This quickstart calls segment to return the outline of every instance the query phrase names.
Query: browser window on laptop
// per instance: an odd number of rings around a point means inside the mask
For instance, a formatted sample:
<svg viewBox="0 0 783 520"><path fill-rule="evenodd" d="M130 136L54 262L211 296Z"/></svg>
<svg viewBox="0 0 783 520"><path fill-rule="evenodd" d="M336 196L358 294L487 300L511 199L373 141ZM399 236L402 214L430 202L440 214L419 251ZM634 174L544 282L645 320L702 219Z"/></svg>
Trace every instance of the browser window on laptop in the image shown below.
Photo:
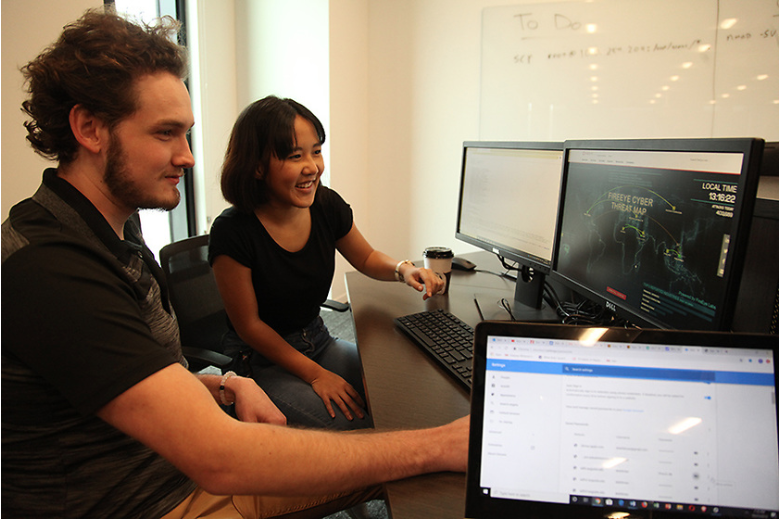
<svg viewBox="0 0 783 520"><path fill-rule="evenodd" d="M468 480L468 516L580 516L604 516L619 511L632 516L747 516L776 518L778 513L777 342L766 337L668 331L647 331L548 325L484 323L477 327L471 433L471 462Z"/></svg>

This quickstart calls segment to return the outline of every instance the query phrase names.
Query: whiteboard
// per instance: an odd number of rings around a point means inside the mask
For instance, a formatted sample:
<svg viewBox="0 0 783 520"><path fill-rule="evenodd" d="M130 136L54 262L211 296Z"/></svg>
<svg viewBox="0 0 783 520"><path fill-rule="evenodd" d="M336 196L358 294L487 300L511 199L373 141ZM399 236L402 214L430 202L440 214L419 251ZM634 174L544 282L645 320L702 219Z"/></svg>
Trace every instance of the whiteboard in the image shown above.
<svg viewBox="0 0 783 520"><path fill-rule="evenodd" d="M778 0L590 0L511 5L485 8L482 13L480 136L482 140L559 140L583 138L728 137L751 136L777 142L779 129Z"/></svg>

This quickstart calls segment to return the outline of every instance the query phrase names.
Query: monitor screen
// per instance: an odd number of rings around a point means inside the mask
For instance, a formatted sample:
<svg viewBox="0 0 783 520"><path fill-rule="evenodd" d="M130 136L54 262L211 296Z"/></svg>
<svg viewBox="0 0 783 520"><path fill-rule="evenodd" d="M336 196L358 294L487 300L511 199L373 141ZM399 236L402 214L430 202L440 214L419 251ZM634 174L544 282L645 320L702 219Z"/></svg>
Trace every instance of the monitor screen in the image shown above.
<svg viewBox="0 0 783 520"><path fill-rule="evenodd" d="M518 300L533 308L542 308L543 277L551 268L556 228L562 166L563 144L550 142L464 142L463 148L462 172L456 238L519 264L523 269L518 277Z"/></svg>
<svg viewBox="0 0 783 520"><path fill-rule="evenodd" d="M548 272L551 265L559 196L563 149L562 143L509 142L505 143L465 142L463 149L463 164L457 232L457 238L543 272Z"/></svg>
<svg viewBox="0 0 783 520"><path fill-rule="evenodd" d="M764 142L757 139L674 139L666 140L567 141L565 145L562 197L553 278L638 325L665 328L704 330L728 330L731 323L758 183L758 173Z"/></svg>
<svg viewBox="0 0 783 520"><path fill-rule="evenodd" d="M779 518L778 419L778 337L769 335L717 332L482 322L476 326L466 507L466 518Z"/></svg>

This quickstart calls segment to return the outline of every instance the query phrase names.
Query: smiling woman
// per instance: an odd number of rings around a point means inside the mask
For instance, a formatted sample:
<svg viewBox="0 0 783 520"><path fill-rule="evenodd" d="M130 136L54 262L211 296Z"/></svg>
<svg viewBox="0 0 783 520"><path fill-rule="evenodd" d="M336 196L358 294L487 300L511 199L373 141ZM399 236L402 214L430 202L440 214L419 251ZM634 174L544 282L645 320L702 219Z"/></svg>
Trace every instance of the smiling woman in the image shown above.
<svg viewBox="0 0 783 520"><path fill-rule="evenodd" d="M355 345L331 337L319 316L320 303L327 298L333 273L336 245L354 229L350 209L337 193L319 183L325 167L321 149L326 135L320 121L305 107L294 101L269 97L249 105L238 118L231 136L221 178L222 194L234 205L216 219L211 232L210 259L230 320L230 330L226 338L227 351L246 351L250 359L254 377L287 416L290 423L338 429L366 428L372 425L364 409L364 397L356 390L362 388L360 366Z"/></svg>
<svg viewBox="0 0 783 520"><path fill-rule="evenodd" d="M380 280L402 280L428 298L439 291L444 283L429 269L417 268L410 262L399 262L371 247L358 230L350 207L339 194L321 183L325 161L321 150L326 139L322 123L310 110L293 100L271 96L250 104L240 115L232 131L221 176L221 188L226 199L234 205L216 218L211 231L209 259L230 321L223 351L251 360L252 376L293 424L340 429L357 429L373 425L364 409L360 363L355 345L332 337L319 315L320 304L327 298L334 273L336 250L358 271Z"/></svg>

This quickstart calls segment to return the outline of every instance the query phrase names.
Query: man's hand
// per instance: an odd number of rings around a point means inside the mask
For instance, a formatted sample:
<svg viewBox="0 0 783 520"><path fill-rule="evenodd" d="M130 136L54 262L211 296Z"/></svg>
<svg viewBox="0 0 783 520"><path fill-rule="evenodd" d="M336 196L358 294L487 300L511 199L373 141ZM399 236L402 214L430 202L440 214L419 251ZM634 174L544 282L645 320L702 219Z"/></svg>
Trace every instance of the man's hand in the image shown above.
<svg viewBox="0 0 783 520"><path fill-rule="evenodd" d="M252 379L238 376L230 376L226 382L226 397L229 402L233 400L238 420L245 422L254 422L281 425L286 425L287 419L283 414L274 404L263 390Z"/></svg>

